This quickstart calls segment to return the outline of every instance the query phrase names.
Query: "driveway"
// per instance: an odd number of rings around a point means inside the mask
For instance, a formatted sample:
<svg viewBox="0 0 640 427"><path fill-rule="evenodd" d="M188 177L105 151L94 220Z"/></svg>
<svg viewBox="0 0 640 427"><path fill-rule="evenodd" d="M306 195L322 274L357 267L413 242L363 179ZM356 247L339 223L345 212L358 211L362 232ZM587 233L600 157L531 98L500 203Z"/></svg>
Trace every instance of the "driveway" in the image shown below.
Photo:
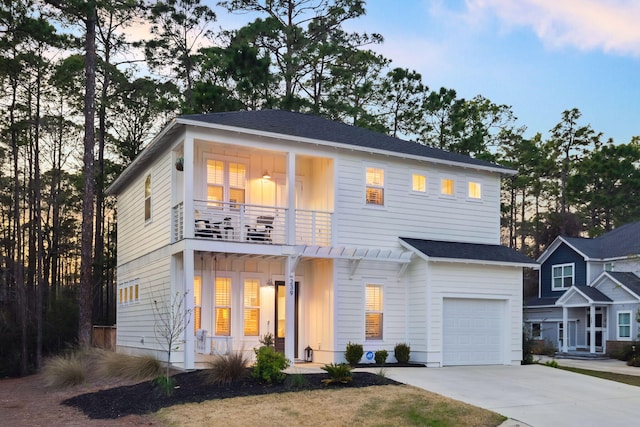
<svg viewBox="0 0 640 427"><path fill-rule="evenodd" d="M494 411L510 418L535 427L557 426L602 427L638 425L640 401L640 388L624 384L552 368L541 365L527 365L525 366L499 366L424 368L388 368L385 373L389 378Z"/></svg>

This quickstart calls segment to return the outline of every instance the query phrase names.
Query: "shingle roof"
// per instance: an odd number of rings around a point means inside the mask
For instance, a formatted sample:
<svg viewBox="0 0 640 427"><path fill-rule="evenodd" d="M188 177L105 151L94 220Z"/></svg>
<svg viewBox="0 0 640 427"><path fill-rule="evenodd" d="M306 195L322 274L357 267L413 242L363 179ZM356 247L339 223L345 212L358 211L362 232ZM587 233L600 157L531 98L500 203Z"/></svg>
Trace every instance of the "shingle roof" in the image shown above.
<svg viewBox="0 0 640 427"><path fill-rule="evenodd" d="M540 298L536 297L532 297L524 301L524 307L531 307L548 306L554 306L559 297L546 297Z"/></svg>
<svg viewBox="0 0 640 427"><path fill-rule="evenodd" d="M417 239L401 237L401 240L428 256L434 258L439 258L472 260L507 263L537 265L535 261L520 253L508 247L497 245L466 243Z"/></svg>
<svg viewBox="0 0 640 427"><path fill-rule="evenodd" d="M622 284L637 295L640 296L640 278L635 274L631 272L608 272L613 278Z"/></svg>
<svg viewBox="0 0 640 427"><path fill-rule="evenodd" d="M634 222L619 227L607 233L592 239L582 238L563 237L564 240L589 257L602 259L622 257L640 254L640 222Z"/></svg>
<svg viewBox="0 0 640 427"><path fill-rule="evenodd" d="M181 116L177 120L184 120L235 127L305 138L327 141L370 149L382 150L453 162L492 168L504 170L505 173L512 172L510 168L456 153L449 152L417 143L396 138L370 130L312 115L284 110L257 110L187 115Z"/></svg>
<svg viewBox="0 0 640 427"><path fill-rule="evenodd" d="M574 285L574 287L593 301L596 302L613 302L610 298L597 289L593 287L584 285Z"/></svg>

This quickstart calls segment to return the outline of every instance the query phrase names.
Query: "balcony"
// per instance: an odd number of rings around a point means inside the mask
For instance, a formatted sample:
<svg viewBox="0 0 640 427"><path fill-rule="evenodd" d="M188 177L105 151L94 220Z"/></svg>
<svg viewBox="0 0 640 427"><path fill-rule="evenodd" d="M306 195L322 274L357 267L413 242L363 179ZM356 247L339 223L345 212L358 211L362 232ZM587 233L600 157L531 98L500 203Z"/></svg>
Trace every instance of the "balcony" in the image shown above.
<svg viewBox="0 0 640 427"><path fill-rule="evenodd" d="M287 208L227 202L199 200L194 200L194 230L192 236L185 236L185 223L184 204L180 203L172 207L172 237L174 242L189 237L205 240L262 244L330 246L332 242L332 213L312 210L296 209L294 213L295 223L291 225L287 223ZM295 227L295 235L289 239L289 230L292 225Z"/></svg>

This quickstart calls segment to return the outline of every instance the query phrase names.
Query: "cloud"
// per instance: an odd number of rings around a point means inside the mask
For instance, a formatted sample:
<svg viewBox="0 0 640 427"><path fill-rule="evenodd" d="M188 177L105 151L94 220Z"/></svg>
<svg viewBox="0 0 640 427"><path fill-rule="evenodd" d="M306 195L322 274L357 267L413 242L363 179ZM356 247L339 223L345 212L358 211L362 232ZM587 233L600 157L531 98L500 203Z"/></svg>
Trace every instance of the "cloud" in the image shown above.
<svg viewBox="0 0 640 427"><path fill-rule="evenodd" d="M508 27L530 27L546 45L557 48L566 47L574 47L584 51L597 50L625 55L640 56L640 2L632 0L467 0L468 14L469 18L479 20L494 15Z"/></svg>

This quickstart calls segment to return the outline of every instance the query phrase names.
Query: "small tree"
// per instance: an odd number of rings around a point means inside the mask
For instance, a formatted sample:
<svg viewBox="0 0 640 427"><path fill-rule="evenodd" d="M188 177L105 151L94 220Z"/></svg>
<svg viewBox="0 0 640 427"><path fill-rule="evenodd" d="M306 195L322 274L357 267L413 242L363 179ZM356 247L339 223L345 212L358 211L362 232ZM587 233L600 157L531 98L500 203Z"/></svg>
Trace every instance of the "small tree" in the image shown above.
<svg viewBox="0 0 640 427"><path fill-rule="evenodd" d="M166 372L165 376L157 379L157 383L161 385L169 395L174 384L169 375L171 355L172 351L180 349L180 344L184 342L183 335L189 323L191 314L191 310L185 309L185 303L188 291L181 294L177 292L167 300L158 301L156 298L153 303L155 323L154 328L155 335L161 347L167 354L167 359Z"/></svg>

